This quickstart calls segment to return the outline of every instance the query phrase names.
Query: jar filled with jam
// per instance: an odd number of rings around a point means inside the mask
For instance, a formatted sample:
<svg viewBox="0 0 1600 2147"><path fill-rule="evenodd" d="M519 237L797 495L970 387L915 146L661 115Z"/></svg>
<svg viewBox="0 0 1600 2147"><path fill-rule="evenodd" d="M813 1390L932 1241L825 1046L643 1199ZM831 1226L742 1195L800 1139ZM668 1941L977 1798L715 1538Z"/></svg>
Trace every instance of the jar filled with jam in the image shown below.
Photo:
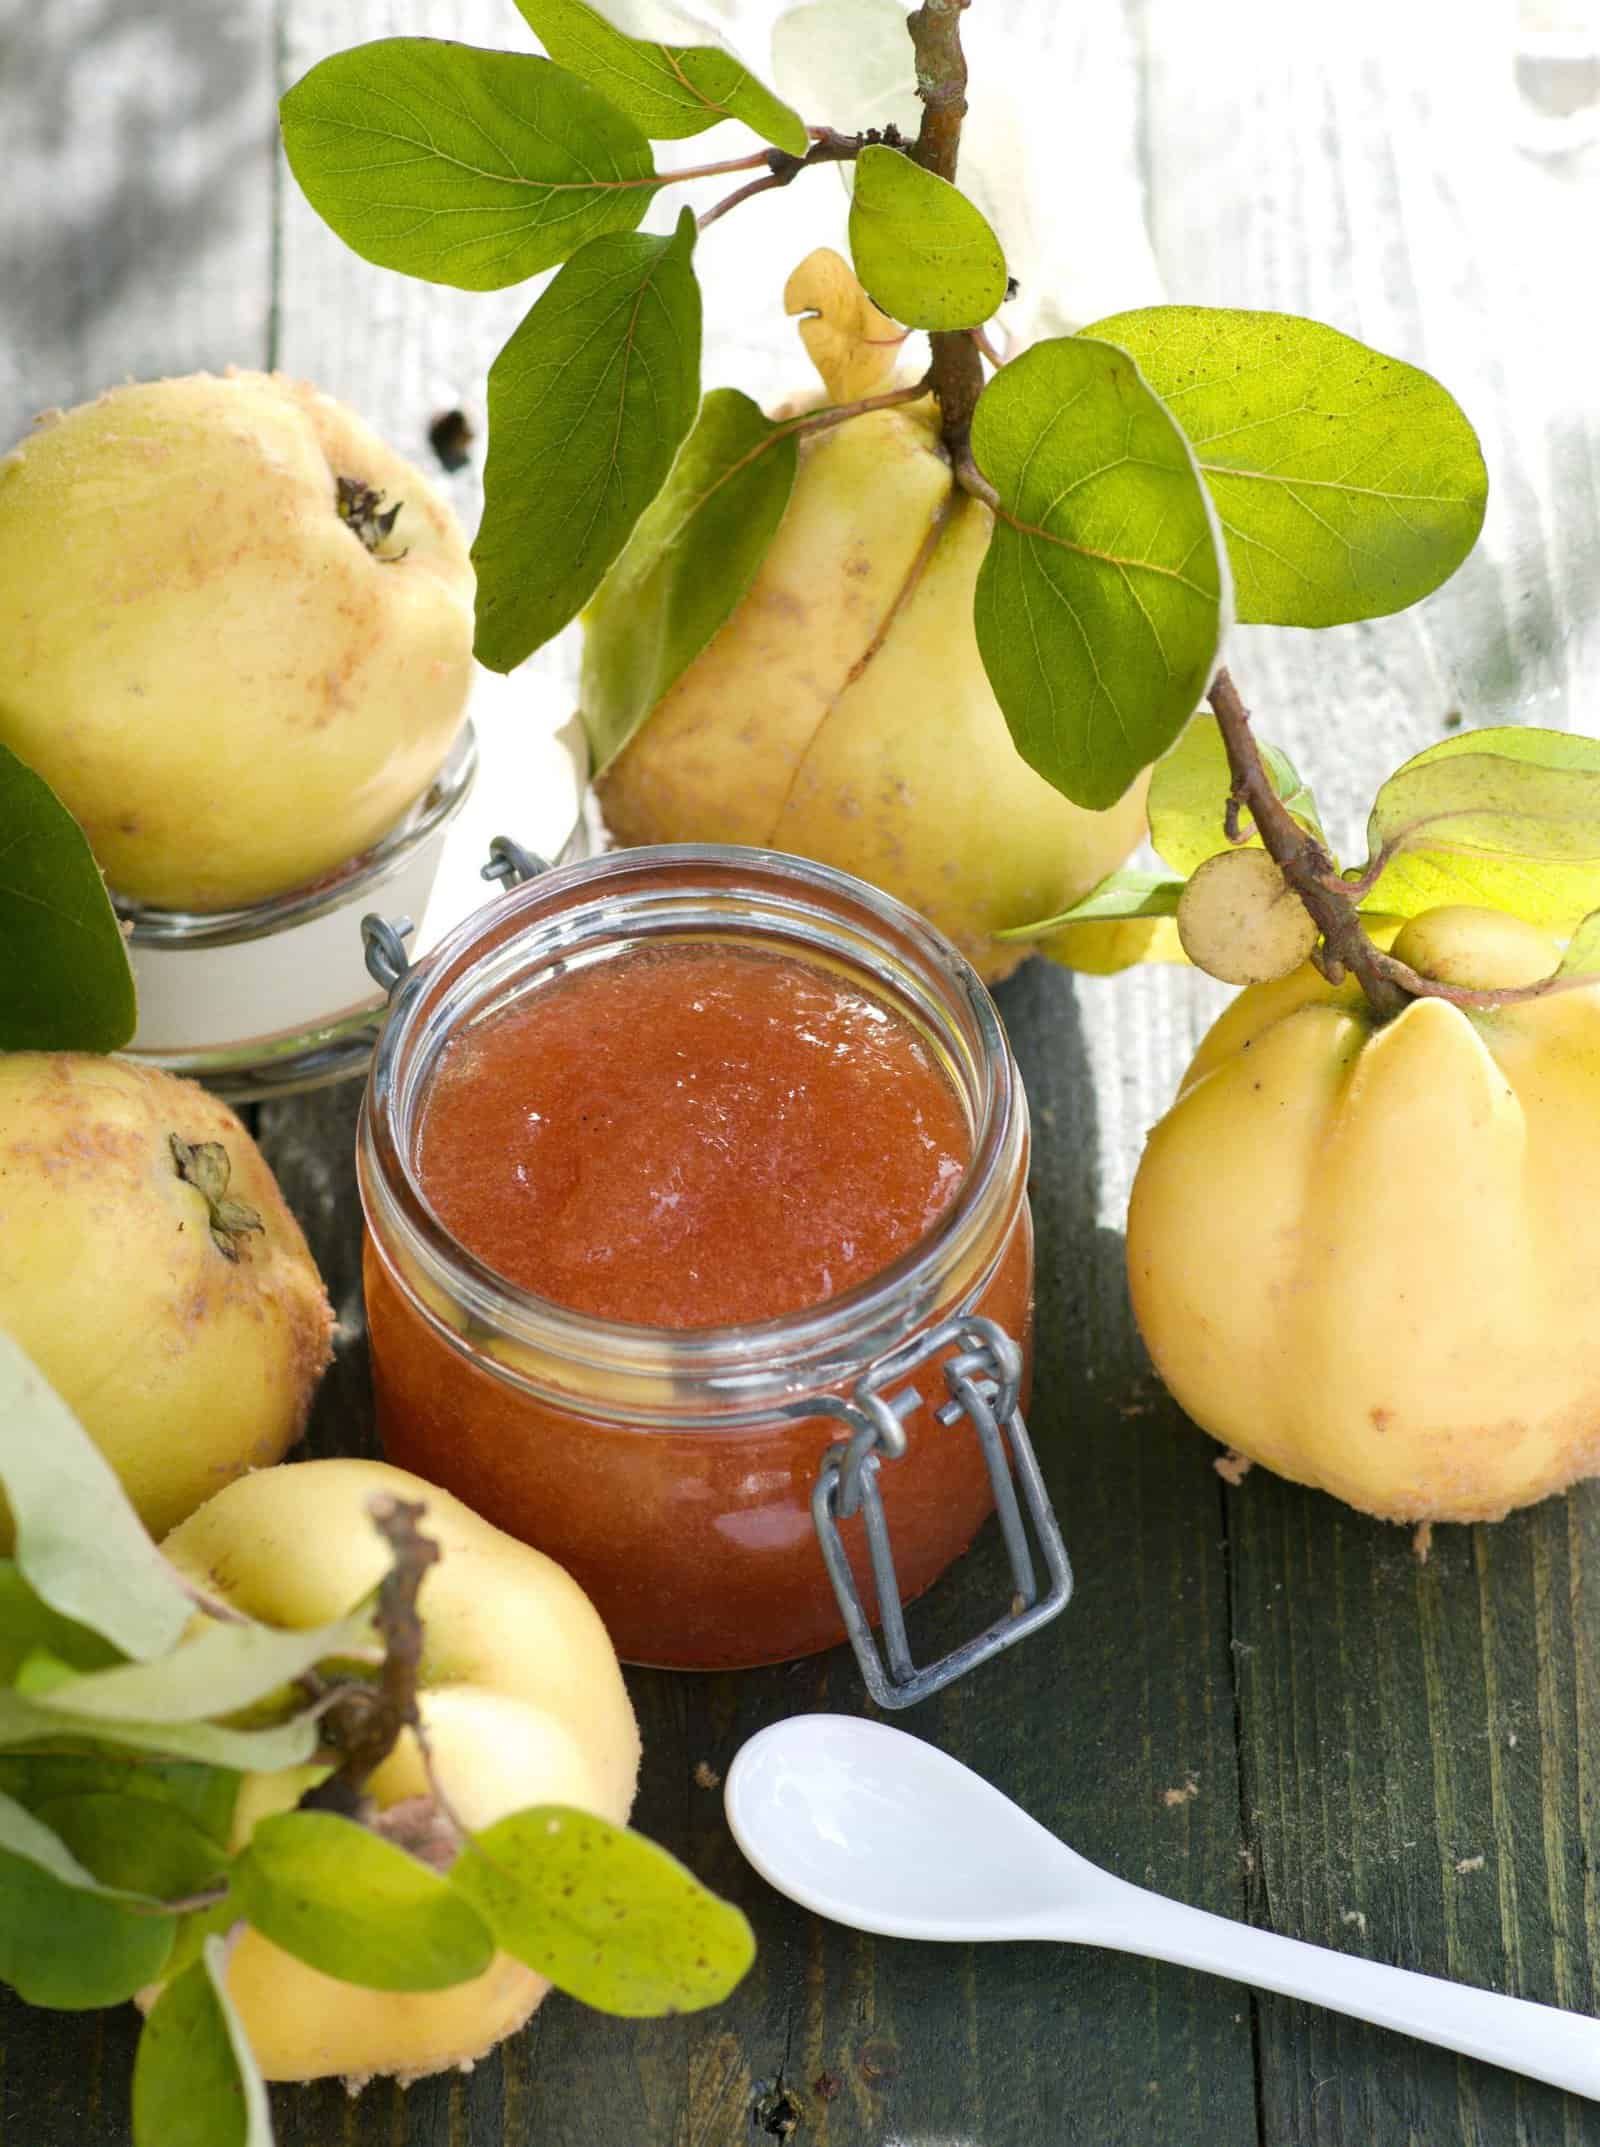
<svg viewBox="0 0 1600 2147"><path fill-rule="evenodd" d="M834 1645L847 1627L812 1511L819 1470L838 1463L876 1369L925 1360L877 1411L891 1435L869 1489L890 1535L897 1594L919 1594L961 1553L1000 1497L1015 1518L1006 1466L950 1405L940 1367L960 1356L959 1326L1012 1338L1009 1405L1026 1376L1032 1281L1025 1098L995 1010L977 976L941 936L894 900L831 868L765 851L674 845L542 872L464 923L396 986L369 1080L359 1142L366 1298L379 1427L387 1454L566 1565L595 1602L625 1660L678 1668L732 1668L791 1658ZM831 1553L873 1618L886 1565L869 1560L860 1517L840 1519Z"/></svg>

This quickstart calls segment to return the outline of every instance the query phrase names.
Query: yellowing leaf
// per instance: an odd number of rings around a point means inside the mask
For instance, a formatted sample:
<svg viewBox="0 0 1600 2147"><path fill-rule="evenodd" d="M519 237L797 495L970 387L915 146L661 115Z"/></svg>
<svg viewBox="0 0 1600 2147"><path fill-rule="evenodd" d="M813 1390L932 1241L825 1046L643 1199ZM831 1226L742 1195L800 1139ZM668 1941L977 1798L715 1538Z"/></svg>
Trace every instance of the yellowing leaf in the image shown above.
<svg viewBox="0 0 1600 2147"><path fill-rule="evenodd" d="M1500 909L1563 937L1600 904L1600 740L1522 725L1455 733L1413 757L1380 788L1369 823L1369 844L1382 868L1366 900L1373 909L1404 918L1453 902Z"/></svg>
<svg viewBox="0 0 1600 2147"><path fill-rule="evenodd" d="M397 1991L438 1990L467 1981L486 1971L496 1950L488 1927L468 1900L427 1864L359 1824L330 1812L296 1809L261 1821L232 1868L232 1894L242 1915L276 1945L322 1973L367 1988Z"/></svg>
<svg viewBox="0 0 1600 2147"><path fill-rule="evenodd" d="M1486 506L1487 476L1474 431L1452 397L1433 377L1320 323L1288 314L1166 305L1109 317L1086 331L1128 350L1189 438L1227 535L1240 620L1310 627L1382 615L1415 603L1452 574L1476 542Z"/></svg>
<svg viewBox="0 0 1600 2147"><path fill-rule="evenodd" d="M857 275L882 309L911 327L942 331L983 324L1004 300L1008 272L999 240L984 217L960 190L895 149L871 144L857 156L849 222L850 245Z"/></svg>
<svg viewBox="0 0 1600 2147"><path fill-rule="evenodd" d="M581 1811L548 1805L514 1813L472 1838L450 1873L451 1883L476 1905L504 1949L586 2004L632 2018L698 2009L719 2002L743 1976L755 1954L752 1933L741 1911L714 1895L668 1853L633 1832Z"/></svg>
<svg viewBox="0 0 1600 2147"><path fill-rule="evenodd" d="M784 312L802 316L798 332L833 404L854 403L886 388L904 345L905 332L873 303L846 261L833 248L821 247L806 256L791 273L783 292Z"/></svg>
<svg viewBox="0 0 1600 2147"><path fill-rule="evenodd" d="M1233 848L1224 831L1224 818L1231 789L1231 771L1216 717L1203 711L1195 716L1171 751L1157 765L1152 775L1148 805L1152 842L1163 860L1178 874L1188 876L1210 857ZM1275 789L1299 824L1322 840L1322 833L1314 799L1287 756L1266 741L1257 738L1258 748ZM1244 811L1239 825L1247 846L1260 846L1249 815Z"/></svg>

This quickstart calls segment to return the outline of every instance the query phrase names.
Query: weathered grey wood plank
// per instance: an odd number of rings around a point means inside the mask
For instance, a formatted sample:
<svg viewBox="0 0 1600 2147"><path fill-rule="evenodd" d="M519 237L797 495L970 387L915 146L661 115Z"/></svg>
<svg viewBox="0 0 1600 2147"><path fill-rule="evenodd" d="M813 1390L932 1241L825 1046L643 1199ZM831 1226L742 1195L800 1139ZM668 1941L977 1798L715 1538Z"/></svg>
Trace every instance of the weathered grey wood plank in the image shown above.
<svg viewBox="0 0 1600 2147"><path fill-rule="evenodd" d="M52 7L0 9L0 138L5 144L7 209L0 226L0 452L22 434L40 409L68 406L124 379L270 361L276 75L273 0L161 0L160 6L135 11L110 0L58 0ZM53 2016L22 2007L7 1993L0 2002L0 2139L9 2147L68 2140L118 2147L127 2140L129 2077L138 2021L131 2008L109 2015Z"/></svg>
<svg viewBox="0 0 1600 2147"><path fill-rule="evenodd" d="M10 445L42 407L66 406L125 378L268 362L270 339L274 117L273 0L162 0L159 6L132 9L115 0L57 0L47 9L18 6L0 13L0 124L6 146L7 211L0 229L0 445Z"/></svg>
<svg viewBox="0 0 1600 2147"><path fill-rule="evenodd" d="M1268 735L1282 738L1350 838L1375 782L1461 710L1468 720L1592 725L1597 666L1593 563L1600 538L1591 390L1574 379L1570 352L1592 318L1592 297L1568 271L1581 189L1517 152L1509 10L1429 8L1239 9L1234 38L1172 0L1143 0L1151 199L1157 248L1175 297L1308 311L1437 371L1480 427L1495 492L1483 547L1446 589L1408 617L1314 636L1241 632L1235 667ZM1405 1535L1257 1473L1228 1498L1233 1636L1238 1662L1251 1915L1298 1936L1557 2003L1596 2010L1593 1545L1600 1505L1592 1489L1487 1530L1439 1531L1429 1565L1416 1564ZM1592 2107L1314 2010L1263 1999L1258 2006L1263 2137L1304 2143L1600 2140Z"/></svg>

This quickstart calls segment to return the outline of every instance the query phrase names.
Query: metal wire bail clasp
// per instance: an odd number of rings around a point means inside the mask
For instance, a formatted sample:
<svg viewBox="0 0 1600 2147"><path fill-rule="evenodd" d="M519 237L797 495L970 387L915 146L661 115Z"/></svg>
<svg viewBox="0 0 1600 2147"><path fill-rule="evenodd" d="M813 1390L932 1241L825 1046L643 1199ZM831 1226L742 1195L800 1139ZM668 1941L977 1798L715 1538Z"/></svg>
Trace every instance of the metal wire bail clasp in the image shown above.
<svg viewBox="0 0 1600 2147"><path fill-rule="evenodd" d="M880 1706L898 1710L921 1701L1058 1615L1071 1597L1072 1576L1063 1540L1018 1405L1022 1361L1019 1347L996 1322L958 1314L879 1360L854 1388L849 1402L826 1398L821 1409L850 1425L852 1436L826 1453L812 1494L812 1513L825 1564L868 1691ZM906 1450L905 1421L923 1405L914 1386L889 1395L885 1389L945 1349L955 1350L942 1367L950 1398L934 1412L939 1423L952 1429L966 1420L976 1432L984 1452L1011 1570L1013 1593L1009 1609L982 1632L920 1671L912 1661L887 1524L877 1478L881 1461L899 1459ZM879 1654L837 1525L859 1511L863 1518L885 1649ZM1048 1585L1040 1592L1024 1508L1045 1567Z"/></svg>
<svg viewBox="0 0 1600 2147"><path fill-rule="evenodd" d="M385 918L375 911L362 916L361 928L367 971L391 1001L412 966L404 942L416 929L410 917ZM507 836L495 836L490 843L488 860L480 867L480 878L498 884L505 893L551 868L547 861Z"/></svg>

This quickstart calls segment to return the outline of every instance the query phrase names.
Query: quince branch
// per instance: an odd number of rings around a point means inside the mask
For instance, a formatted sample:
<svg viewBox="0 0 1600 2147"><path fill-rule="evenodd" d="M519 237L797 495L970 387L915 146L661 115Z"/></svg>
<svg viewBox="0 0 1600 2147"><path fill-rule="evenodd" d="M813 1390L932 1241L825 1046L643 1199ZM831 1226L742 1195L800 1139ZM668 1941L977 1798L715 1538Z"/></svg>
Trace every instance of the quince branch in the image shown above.
<svg viewBox="0 0 1600 2147"><path fill-rule="evenodd" d="M1489 1007L1513 1003L1592 983L1592 976L1553 977L1528 986L1495 990L1449 985L1426 976L1377 947L1364 930L1356 900L1366 883L1345 881L1324 845L1292 817L1269 777L1256 744L1248 711L1226 667L1217 672L1208 696L1227 753L1232 785L1224 826L1230 842L1241 841L1240 814L1248 811L1264 846L1319 929L1322 943L1311 958L1332 984L1354 975L1377 1016L1388 1020L1417 997L1439 997L1461 1007Z"/></svg>
<svg viewBox="0 0 1600 2147"><path fill-rule="evenodd" d="M385 1651L377 1685L343 1687L326 1718L328 1739L344 1756L336 1778L341 1798L357 1798L364 1784L392 1750L405 1728L420 1734L417 1690L423 1645L423 1628L416 1601L425 1572L442 1556L437 1542L422 1534L417 1524L426 1509L421 1503L385 1498L372 1501L370 1515L393 1553L393 1564L379 1586L375 1622Z"/></svg>
<svg viewBox="0 0 1600 2147"><path fill-rule="evenodd" d="M908 30L915 50L917 87L924 109L917 141L911 153L917 163L950 183L955 183L962 126L967 109L967 69L960 36L960 19L970 0L928 0L908 17ZM973 412L984 385L983 360L971 333L967 330L937 331L931 335L933 388L941 410L943 438L957 472L971 463L969 442Z"/></svg>

